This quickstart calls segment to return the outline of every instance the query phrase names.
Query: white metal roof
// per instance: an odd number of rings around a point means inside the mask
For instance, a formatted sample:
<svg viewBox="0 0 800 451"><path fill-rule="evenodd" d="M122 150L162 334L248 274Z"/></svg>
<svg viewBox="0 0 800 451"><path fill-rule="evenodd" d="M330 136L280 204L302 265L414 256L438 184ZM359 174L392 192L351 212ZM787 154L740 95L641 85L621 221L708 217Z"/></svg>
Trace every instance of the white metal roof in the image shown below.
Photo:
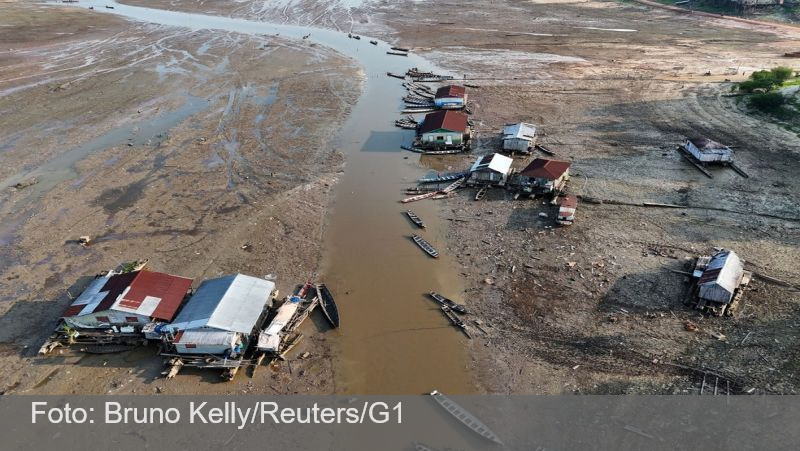
<svg viewBox="0 0 800 451"><path fill-rule="evenodd" d="M743 264L737 255L732 251L725 250L714 255L703 272L698 283L700 288L700 298L715 300L719 302L729 302L736 288L738 287L744 273Z"/></svg>
<svg viewBox="0 0 800 451"><path fill-rule="evenodd" d="M76 299L72 304L74 306L84 305L85 306L76 316L92 313L99 303L105 298L108 293L107 291L100 291L108 280L108 277L98 277L92 281L89 285Z"/></svg>
<svg viewBox="0 0 800 451"><path fill-rule="evenodd" d="M183 308L169 327L174 331L204 328L214 328L225 331L245 333L250 333L255 325L275 287L274 282L241 274L237 274L204 281Z"/></svg>
<svg viewBox="0 0 800 451"><path fill-rule="evenodd" d="M535 137L536 127L532 124L522 122L520 123L506 125L503 130L503 140L510 139L518 139L531 140Z"/></svg>
<svg viewBox="0 0 800 451"><path fill-rule="evenodd" d="M185 331L175 343L186 344L209 345L222 345L233 346L238 336L236 332L204 330Z"/></svg>
<svg viewBox="0 0 800 451"><path fill-rule="evenodd" d="M474 172L479 170L488 169L504 174L508 174L514 159L496 153L491 156L485 156L479 157L471 167L470 172Z"/></svg>

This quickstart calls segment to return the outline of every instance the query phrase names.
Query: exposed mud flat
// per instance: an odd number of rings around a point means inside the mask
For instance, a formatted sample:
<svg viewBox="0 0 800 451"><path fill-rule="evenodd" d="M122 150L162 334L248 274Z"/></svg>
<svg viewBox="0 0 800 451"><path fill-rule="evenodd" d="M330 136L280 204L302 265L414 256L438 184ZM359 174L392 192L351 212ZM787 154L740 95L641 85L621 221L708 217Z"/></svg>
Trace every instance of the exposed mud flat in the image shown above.
<svg viewBox="0 0 800 451"><path fill-rule="evenodd" d="M361 90L361 74L353 61L310 43L224 32L194 31L134 23L76 8L5 4L0 14L18 21L14 27L0 28L7 63L0 71L0 142L4 143L0 209L3 243L0 270L1 341L10 349L1 355L2 389L9 393L198 393L254 393L333 392L333 382L324 325L309 323L304 348L312 357L292 363L292 378L286 364L260 369L253 378L245 376L229 384L218 384L215 372L185 372L174 381L155 380L162 368L153 348L106 356L85 356L67 351L45 358L32 357L86 277L133 258L149 258L152 269L203 279L236 271L259 276L277 274L281 293L314 276L319 265L323 215L344 160L329 143ZM94 241L88 248L73 244L78 235L90 235ZM18 190L12 185L33 176L37 182ZM37 10L35 26L28 23L32 8ZM45 26L50 35L36 31Z"/></svg>
<svg viewBox="0 0 800 451"><path fill-rule="evenodd" d="M439 65L482 86L470 92L478 134L478 154L498 148L497 134L504 123L522 120L538 124L542 143L573 163L571 193L601 198L688 204L696 208L665 210L581 203L574 227L551 229L555 209L536 200L513 201L502 191L491 191L483 202L473 202L469 191L439 204L451 226L434 237L458 264L467 285L463 293L446 293L464 302L484 324L469 346L475 383L487 393L697 393L702 381L696 373L673 365L712 369L727 376L736 394L752 386L760 392L793 393L796 389L798 292L755 280L738 318L703 318L684 307L685 278L666 269L683 269L684 260L717 246L735 249L754 269L799 285L800 212L796 206L799 139L792 133L748 114L725 92L755 69L799 62L779 56L798 47L799 35L788 31L613 2L377 2L353 5L348 2L167 2L142 5L317 26L378 36L423 54ZM326 108L338 119L358 87L335 76L355 70L328 53L269 37L267 43L222 32L214 43L151 26L131 27L110 18L106 31L80 31L100 43L113 39L115 46L106 61L120 61L120 43L161 36L175 50L165 54L154 44L139 64L153 64L153 72L116 69L60 44L52 51L74 56L66 67L106 67L86 80L142 80L122 103L110 89L85 127L78 127L90 108L68 125L41 125L50 114L44 111L27 126L61 134L68 150L111 129L92 124L129 124L129 116L179 110L189 96L211 98L210 105L161 137L153 133L147 153L134 158L125 144L77 163L74 177L24 209L25 190L3 192L1 243L20 243L20 251L3 256L3 300L18 301L2 320L7 351L0 350L10 392L56 393L184 392L192 384L149 382L161 366L146 348L116 357L60 357L76 367L56 372L57 360L21 360L18 345L39 345L23 319L58 315L52 301L71 283L66 274L95 272L137 252L155 256L155 268L208 277L229 270L278 271L284 285L306 277L319 255L314 228L296 228L324 205L342 159L319 144L331 129L306 118L282 127L275 116L294 118L309 106L289 107L302 98L287 95L315 79L341 101ZM324 394L333 391L328 347L315 335L311 360L296 363L291 384L287 367L228 385L208 384L212 391L270 393L275 388ZM736 147L737 162L752 176L747 180L724 168L707 180L673 150L686 135L701 134ZM1 151L14 153L19 169L3 172L3 178L26 175L58 152L52 136L33 143L32 133L11 133L11 124L0 122ZM24 80L31 100L70 95L71 82L62 87L62 76L14 64L10 70L47 75ZM233 67L252 78L257 53L282 62L260 72L257 93L220 75ZM423 157L417 165L415 154L407 165L443 171L465 169L475 156ZM86 232L100 237L95 248L65 247L59 242ZM683 329L686 318L729 337L727 341ZM313 66L301 81L273 71L303 63ZM254 162L253 149L267 151L280 162L278 171ZM211 381L217 375L186 372L183 381ZM302 148L323 149L306 163L308 155L293 156ZM301 53L306 59L291 62L279 49ZM223 57L235 41L240 60ZM238 248L244 242L259 243L250 254ZM75 116L56 103L62 121ZM20 55L0 53L0 57L23 61ZM40 144L42 154L22 150ZM148 223L131 234L129 224ZM428 214L440 209L419 205ZM16 80L0 90L16 89Z"/></svg>
<svg viewBox="0 0 800 451"><path fill-rule="evenodd" d="M626 4L599 2L554 5L537 2L470 2L449 5L407 2L401 5L386 3L372 15L391 24L394 36L403 46L415 48L439 64L482 85L469 93L478 126L479 153L499 148L498 134L504 123L521 120L538 124L541 143L573 163L569 192L597 198L687 204L695 208L668 210L580 203L575 226L554 229L556 208L536 200L514 200L501 190L491 190L484 201L473 202L474 190L448 201L451 247L469 283L463 297L485 325L472 344L473 368L484 393L699 393L702 375L671 364L716 370L728 377L719 386L737 393L753 387L757 392L790 393L797 391L795 326L800 298L797 291L755 280L745 296L745 306L736 318L704 318L683 305L688 285L684 277L666 269L683 270L686 259L710 252L714 246L734 249L753 269L800 285L796 262L800 256L800 211L792 200L800 190L794 174L799 170L800 139L791 132L748 113L728 94L732 84L757 69L799 62L780 55L799 44L799 33L718 19L694 18ZM685 136L704 135L735 147L737 161L752 177L746 180L729 169L713 170L714 180L701 175L674 150ZM727 341L683 329L687 319L727 336ZM466 168L475 156L439 158L435 166ZM519 67L525 58L506 58L509 52L530 54L529 67ZM540 62L541 54L560 55L565 61ZM457 56L449 52L454 46L464 50ZM521 167L529 160L521 157L514 165Z"/></svg>

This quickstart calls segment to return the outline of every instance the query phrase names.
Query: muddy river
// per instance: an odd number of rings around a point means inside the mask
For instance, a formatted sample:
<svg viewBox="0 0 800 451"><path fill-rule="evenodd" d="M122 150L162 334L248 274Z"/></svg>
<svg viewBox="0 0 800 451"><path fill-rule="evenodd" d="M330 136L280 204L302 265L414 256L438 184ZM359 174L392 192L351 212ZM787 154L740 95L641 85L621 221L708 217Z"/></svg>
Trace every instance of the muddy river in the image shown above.
<svg viewBox="0 0 800 451"><path fill-rule="evenodd" d="M334 145L346 155L346 168L336 189L334 208L328 213L322 277L336 295L342 318L342 328L332 334L336 374L336 392L367 394L416 394L437 389L454 395L473 392L468 366L466 337L450 325L437 306L426 294L433 289L462 302L463 286L456 261L447 256L445 239L447 222L442 220L441 203L428 200L408 205L427 223L427 230L418 232L403 214L408 206L398 202L404 197L403 188L430 171L421 166L418 156L401 150L399 146L412 140L412 132L394 128L393 121L399 117L404 91L399 80L385 76L387 71L403 73L410 67L436 69L419 56L400 57L385 54L390 46L384 41L372 46L367 37L355 41L342 33L330 30L128 6L112 2L81 1L77 7L95 6L95 11L120 15L135 20L170 26L220 30L259 35L277 35L298 39L310 34L309 40L353 58L361 64L366 78L365 89ZM409 238L417 232L441 251L442 257L433 259L424 254Z"/></svg>

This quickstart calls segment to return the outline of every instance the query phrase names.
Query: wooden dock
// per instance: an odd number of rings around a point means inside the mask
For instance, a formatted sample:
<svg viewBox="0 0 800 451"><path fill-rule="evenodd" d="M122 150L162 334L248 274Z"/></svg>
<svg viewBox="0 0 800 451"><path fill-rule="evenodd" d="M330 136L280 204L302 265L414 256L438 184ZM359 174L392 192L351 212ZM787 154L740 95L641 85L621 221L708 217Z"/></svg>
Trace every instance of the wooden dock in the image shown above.
<svg viewBox="0 0 800 451"><path fill-rule="evenodd" d="M683 146L679 146L678 149L680 154L701 172L708 177L713 178L712 174Z"/></svg>

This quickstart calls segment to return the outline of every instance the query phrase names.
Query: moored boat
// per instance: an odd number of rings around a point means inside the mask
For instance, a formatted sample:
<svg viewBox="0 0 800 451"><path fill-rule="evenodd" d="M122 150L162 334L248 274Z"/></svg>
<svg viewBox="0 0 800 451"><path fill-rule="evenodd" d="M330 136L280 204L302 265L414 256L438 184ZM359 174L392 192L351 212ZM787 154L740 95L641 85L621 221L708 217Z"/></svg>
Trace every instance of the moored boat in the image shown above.
<svg viewBox="0 0 800 451"><path fill-rule="evenodd" d="M412 211L407 209L406 214L412 222L416 225L421 228L425 228L426 226L424 222Z"/></svg>
<svg viewBox="0 0 800 451"><path fill-rule="evenodd" d="M434 258L438 258L439 254L437 250L428 242L418 235L414 234L411 239L424 251L429 255Z"/></svg>
<svg viewBox="0 0 800 451"><path fill-rule="evenodd" d="M333 328L338 328L340 324L340 320L339 313L332 294L325 284L317 284L316 287L317 293L319 297L320 306L324 315Z"/></svg>
<svg viewBox="0 0 800 451"><path fill-rule="evenodd" d="M468 312L465 306L457 303L446 297L436 292L432 291L429 294L429 296L443 306L447 306L452 310L458 313L463 314L467 314Z"/></svg>

